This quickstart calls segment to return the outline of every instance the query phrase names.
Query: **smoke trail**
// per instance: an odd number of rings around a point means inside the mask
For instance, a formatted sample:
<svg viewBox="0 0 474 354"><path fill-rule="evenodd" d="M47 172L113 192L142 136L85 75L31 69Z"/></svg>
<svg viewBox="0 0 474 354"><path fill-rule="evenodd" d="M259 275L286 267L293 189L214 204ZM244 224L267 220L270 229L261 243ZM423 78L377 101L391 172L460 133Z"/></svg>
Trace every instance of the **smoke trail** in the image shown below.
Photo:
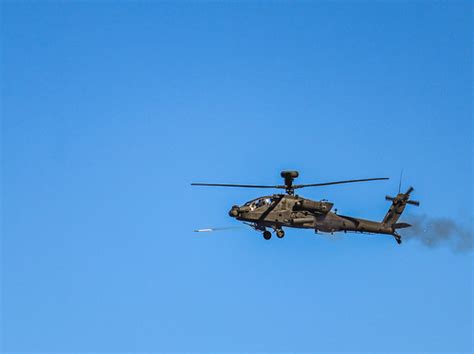
<svg viewBox="0 0 474 354"><path fill-rule="evenodd" d="M242 228L242 226L233 226L229 227L223 227L211 228L197 229L193 231L195 232L208 232L221 231L225 231L234 230Z"/></svg>
<svg viewBox="0 0 474 354"><path fill-rule="evenodd" d="M468 251L472 250L474 237L473 236L472 228L467 228L455 221L449 218L435 218L424 215L409 215L407 218L407 222L413 226L403 230L403 236L404 240L417 240L427 247L436 247L446 245L450 246L454 251Z"/></svg>

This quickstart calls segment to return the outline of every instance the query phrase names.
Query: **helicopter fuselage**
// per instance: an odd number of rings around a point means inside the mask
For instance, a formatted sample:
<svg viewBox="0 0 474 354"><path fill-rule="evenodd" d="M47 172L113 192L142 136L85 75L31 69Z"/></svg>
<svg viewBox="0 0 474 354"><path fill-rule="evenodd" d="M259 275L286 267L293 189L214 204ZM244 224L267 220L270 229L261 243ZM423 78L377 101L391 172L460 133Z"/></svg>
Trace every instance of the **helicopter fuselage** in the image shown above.
<svg viewBox="0 0 474 354"><path fill-rule="evenodd" d="M238 184L204 183L192 183L192 185L201 186L235 187L242 188L273 188L286 190L286 194L277 194L257 198L242 205L234 205L229 212L230 216L249 225L255 229L263 232L263 236L268 241L271 237L271 232L267 228L273 229L279 238L284 237L283 227L310 229L330 233L342 231L351 232L388 234L394 236L397 242L401 244L401 237L395 230L411 226L405 223L397 223L407 204L419 206L419 202L410 200L410 193L414 190L411 186L406 193L399 193L394 197L386 196L386 200L392 201L392 205L381 222L368 220L337 214L337 210L332 212L333 204L326 200L316 201L295 195L295 191L307 187L318 187L339 184L380 180L389 179L384 177L347 180L308 184L293 184L293 180L299 176L298 171L282 171L281 176L284 180L284 185L260 185Z"/></svg>
<svg viewBox="0 0 474 354"><path fill-rule="evenodd" d="M331 233L341 231L389 234L392 235L396 232L392 225L387 225L381 222L367 220L363 219L340 215L335 212L331 211L333 204L325 200L319 201L310 200L296 195L276 194L274 195L261 197L250 201L241 206L234 205L229 212L230 216L244 222L249 223L258 230L262 230L267 227L276 230L281 230L282 227L301 228Z"/></svg>

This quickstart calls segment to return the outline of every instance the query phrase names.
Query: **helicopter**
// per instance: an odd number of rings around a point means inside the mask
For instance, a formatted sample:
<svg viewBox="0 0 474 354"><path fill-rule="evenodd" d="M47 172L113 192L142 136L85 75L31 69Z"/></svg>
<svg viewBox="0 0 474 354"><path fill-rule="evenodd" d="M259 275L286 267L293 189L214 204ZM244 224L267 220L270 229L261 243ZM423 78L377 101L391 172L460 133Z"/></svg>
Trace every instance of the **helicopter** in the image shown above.
<svg viewBox="0 0 474 354"><path fill-rule="evenodd" d="M399 245L402 241L401 236L396 230L411 227L408 223L398 222L407 204L419 206L421 202L410 200L410 195L415 189L411 187L404 193L400 193L401 181L400 181L398 194L394 197L388 196L384 197L392 203L388 211L382 221L375 221L337 214L337 209L332 210L334 204L324 199L317 201L302 197L295 194L296 189L311 187L317 187L340 184L385 180L390 179L385 177L347 180L310 184L294 184L294 179L299 176L299 171L282 171L281 176L284 180L284 185L258 185L236 184L200 183L190 183L194 186L231 187L265 189L283 189L287 193L282 193L258 197L241 205L233 205L229 212L230 216L261 232L265 240L270 240L272 236L271 229L279 239L285 236L284 228L312 229L317 233L351 232L369 234L384 234L393 236ZM194 230L200 232L214 231L212 229Z"/></svg>

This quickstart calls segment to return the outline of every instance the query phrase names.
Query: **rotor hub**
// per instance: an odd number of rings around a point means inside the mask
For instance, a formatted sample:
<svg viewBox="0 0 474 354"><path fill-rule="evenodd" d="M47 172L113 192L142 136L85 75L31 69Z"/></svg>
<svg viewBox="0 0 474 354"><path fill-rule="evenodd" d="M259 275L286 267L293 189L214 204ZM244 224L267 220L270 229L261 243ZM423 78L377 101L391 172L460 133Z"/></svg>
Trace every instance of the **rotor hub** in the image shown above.
<svg viewBox="0 0 474 354"><path fill-rule="evenodd" d="M285 185L286 187L286 192L290 195L294 195L293 180L299 176L299 175L298 171L282 171L281 173L281 177L284 178Z"/></svg>

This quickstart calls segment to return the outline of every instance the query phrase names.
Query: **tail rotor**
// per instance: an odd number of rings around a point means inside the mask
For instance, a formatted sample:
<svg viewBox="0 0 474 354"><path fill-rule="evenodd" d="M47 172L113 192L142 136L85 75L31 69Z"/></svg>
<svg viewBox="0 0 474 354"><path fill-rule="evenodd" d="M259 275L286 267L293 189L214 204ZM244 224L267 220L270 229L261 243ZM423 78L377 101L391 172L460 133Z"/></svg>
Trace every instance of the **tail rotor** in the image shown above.
<svg viewBox="0 0 474 354"><path fill-rule="evenodd" d="M410 186L406 192L404 193L398 193L396 197L387 196L384 198L388 201L392 201L396 205L401 203L413 205L417 206L421 205L419 201L410 200L410 195L414 190L414 188Z"/></svg>
<svg viewBox="0 0 474 354"><path fill-rule="evenodd" d="M412 226L405 223L398 223L398 220L402 214L407 204L418 206L420 205L420 201L410 200L410 194L415 190L411 185L405 193L398 193L395 197L387 196L386 195L385 199L392 202L389 210L383 219L382 223L391 227L393 231L393 235L399 245L401 242L401 237L396 231L397 229L404 228Z"/></svg>

